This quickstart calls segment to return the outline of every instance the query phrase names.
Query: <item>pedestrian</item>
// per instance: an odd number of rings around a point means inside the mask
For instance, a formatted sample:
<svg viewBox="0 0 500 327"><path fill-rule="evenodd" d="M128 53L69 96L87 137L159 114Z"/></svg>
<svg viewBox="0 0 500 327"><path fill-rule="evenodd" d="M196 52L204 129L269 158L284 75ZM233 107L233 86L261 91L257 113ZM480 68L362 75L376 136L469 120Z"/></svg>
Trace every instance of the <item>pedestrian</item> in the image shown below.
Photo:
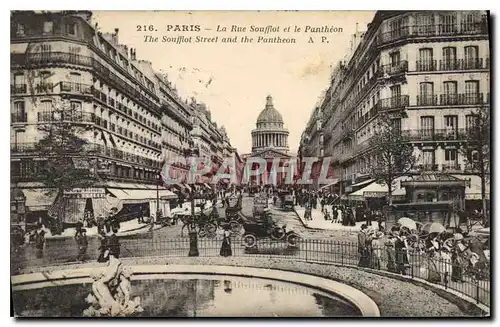
<svg viewBox="0 0 500 327"><path fill-rule="evenodd" d="M457 240L454 245L452 249L452 258L451 256L452 263L452 267L451 280L454 282L460 282L460 283L464 282L463 275L463 269L464 261L462 255L462 254L465 249L465 245L464 247L460 240Z"/></svg>
<svg viewBox="0 0 500 327"><path fill-rule="evenodd" d="M36 253L36 257L39 258L43 257L43 252L45 241L45 232L42 227L41 228L40 226L35 235L35 243Z"/></svg>
<svg viewBox="0 0 500 327"><path fill-rule="evenodd" d="M312 210L311 205L308 201L306 204L304 219L305 217L305 220L312 220Z"/></svg>
<svg viewBox="0 0 500 327"><path fill-rule="evenodd" d="M118 231L118 229L113 227L109 236L107 245L111 252L115 253L115 258L119 258L120 252L120 244L118 236L116 234Z"/></svg>
<svg viewBox="0 0 500 327"><path fill-rule="evenodd" d="M378 230L383 232L384 228L382 225L383 220L383 216L381 212L378 209L376 212L376 218L378 225Z"/></svg>
<svg viewBox="0 0 500 327"><path fill-rule="evenodd" d="M381 265L380 266L382 254L383 242L384 233L380 231L378 231L373 234L373 236L371 244L371 268L378 269L380 269Z"/></svg>
<svg viewBox="0 0 500 327"><path fill-rule="evenodd" d="M80 261L84 261L85 259L86 252L88 247L88 241L86 233L86 229L82 229L81 231L76 234L75 238L77 242L78 249L78 253L77 260Z"/></svg>
<svg viewBox="0 0 500 327"><path fill-rule="evenodd" d="M359 263L358 261L358 266L363 267L368 267L370 262L369 261L369 255L367 245L369 243L371 243L371 239L367 232L367 227L364 223L363 225L362 223L360 231L358 233L358 252L360 256Z"/></svg>
<svg viewBox="0 0 500 327"><path fill-rule="evenodd" d="M365 217L366 221L366 225L368 226L372 226L372 214L371 210L367 209L365 209L364 212Z"/></svg>
<svg viewBox="0 0 500 327"><path fill-rule="evenodd" d="M224 228L222 246L221 244L220 255L221 256L225 257L232 256L231 241L231 237L230 239L231 234L230 230L229 225L226 225Z"/></svg>
<svg viewBox="0 0 500 327"><path fill-rule="evenodd" d="M395 257L396 257L395 250L395 245L394 247L395 239L394 232L391 231L388 235L388 237L385 243L386 254L387 258L387 265L386 267L389 272L396 272L396 268Z"/></svg>
<svg viewBox="0 0 500 327"><path fill-rule="evenodd" d="M396 268L397 272L403 275L406 275L406 271L409 266L409 263L407 251L407 245L405 237L400 234L400 232L394 232L395 237L396 237L394 245L396 257Z"/></svg>
<svg viewBox="0 0 500 327"><path fill-rule="evenodd" d="M107 261L106 252L108 249L108 240L109 242L108 234L107 236L103 230L99 235L101 238L101 243L98 249L99 249L100 253L98 257L97 262L101 263Z"/></svg>

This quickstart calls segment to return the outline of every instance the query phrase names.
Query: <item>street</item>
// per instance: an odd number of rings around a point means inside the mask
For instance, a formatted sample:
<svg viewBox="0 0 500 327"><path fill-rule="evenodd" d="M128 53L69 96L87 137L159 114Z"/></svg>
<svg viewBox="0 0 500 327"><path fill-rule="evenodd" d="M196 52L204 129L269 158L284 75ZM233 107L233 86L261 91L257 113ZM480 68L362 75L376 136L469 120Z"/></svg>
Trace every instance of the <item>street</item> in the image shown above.
<svg viewBox="0 0 500 327"><path fill-rule="evenodd" d="M43 255L38 257L33 245L27 244L17 249L17 252L12 253L12 269L25 268L32 266L42 266L75 262L78 253L76 242L73 238L46 239ZM179 244L184 244L188 239L188 234L186 228L181 235L182 222L175 225L163 227L152 232L120 237L121 255L126 257L139 256L166 255L166 253L161 253L161 248L156 247L148 248L148 243L160 244L166 242L170 244L178 240ZM329 230L315 230L305 228L297 216L293 211L282 211L270 204L271 211L273 218L279 226L286 225L287 231L294 231L304 239L313 240L327 239L342 242L356 242L356 232ZM87 259L91 261L96 260L99 254L100 237L88 237ZM252 216L253 197L244 196L242 202L242 215L248 217ZM219 205L218 210L220 216L225 218L225 209ZM218 229L216 239L221 238L222 230ZM235 242L239 241L239 235L232 235ZM187 255L187 251L179 251L179 256ZM137 254L143 250L147 250L142 254Z"/></svg>

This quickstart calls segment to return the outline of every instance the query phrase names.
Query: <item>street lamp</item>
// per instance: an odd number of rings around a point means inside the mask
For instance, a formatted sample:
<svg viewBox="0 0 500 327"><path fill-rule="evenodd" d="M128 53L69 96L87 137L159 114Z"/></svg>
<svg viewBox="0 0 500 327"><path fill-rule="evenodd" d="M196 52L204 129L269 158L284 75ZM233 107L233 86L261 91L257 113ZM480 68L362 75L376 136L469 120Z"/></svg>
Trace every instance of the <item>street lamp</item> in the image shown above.
<svg viewBox="0 0 500 327"><path fill-rule="evenodd" d="M192 257L193 256L199 256L198 243L198 237L196 220L195 209L195 199L196 197L195 192L195 188L194 183L190 183L191 190L190 191L191 213L191 217L188 226L188 231L190 242L190 244L188 256ZM185 157L187 157L197 152L197 150L189 148L184 151Z"/></svg>

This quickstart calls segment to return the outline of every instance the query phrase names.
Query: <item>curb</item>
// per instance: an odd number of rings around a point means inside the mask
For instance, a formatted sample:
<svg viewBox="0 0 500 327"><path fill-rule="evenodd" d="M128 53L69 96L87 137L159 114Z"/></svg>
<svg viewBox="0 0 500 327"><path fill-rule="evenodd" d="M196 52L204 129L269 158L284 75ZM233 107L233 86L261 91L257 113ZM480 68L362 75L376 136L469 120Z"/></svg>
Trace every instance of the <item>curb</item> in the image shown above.
<svg viewBox="0 0 500 327"><path fill-rule="evenodd" d="M208 265L130 265L134 276L143 275L168 274L187 274L192 275L203 274L208 275L233 276L253 278L259 278L286 282L318 289L344 299L359 310L363 317L380 317L380 312L377 304L367 295L361 291L344 283L323 277L297 272L278 269L271 269L242 266ZM91 268L82 268L80 269L55 271L49 274L37 273L19 276L12 281L13 287L16 290L36 288L37 284L42 287L48 283L54 286L61 286L67 284L73 284L73 282L91 282L89 275L93 269Z"/></svg>
<svg viewBox="0 0 500 327"><path fill-rule="evenodd" d="M352 269L363 272L407 282L427 289L435 293L439 296L455 304L463 311L470 311L471 309L464 308L463 303L467 303L476 309L482 312L483 316L491 318L491 308L483 304L477 303L475 299L449 288L445 288L444 286L431 283L425 280L416 277L406 276L385 271L361 267L350 264L343 264L300 259L295 260L307 264L313 264L346 268ZM98 268L106 265L93 262L91 263L77 264L75 268L68 269L63 266L51 266L43 267L44 270L11 276L11 285L13 286L46 281L49 277L57 280L56 274L63 275L58 278L66 278L73 279L84 278L87 271L91 271ZM180 257L153 256L155 257L128 257L123 260L125 264L133 260L163 259L167 261L166 266L169 265L168 259L174 258L177 259ZM295 271L283 269L273 269L279 271ZM290 259L282 258L276 258L285 261L290 261ZM38 282L41 274L45 279ZM324 276L312 274L313 276L327 278ZM159 266L165 265L164 263L153 264ZM140 264L135 264L132 266L143 266ZM191 264L188 266L196 266L196 264ZM339 280L339 282L346 283L345 281ZM269 269L274 270L271 268L260 268L263 269ZM58 271L57 268L63 268Z"/></svg>

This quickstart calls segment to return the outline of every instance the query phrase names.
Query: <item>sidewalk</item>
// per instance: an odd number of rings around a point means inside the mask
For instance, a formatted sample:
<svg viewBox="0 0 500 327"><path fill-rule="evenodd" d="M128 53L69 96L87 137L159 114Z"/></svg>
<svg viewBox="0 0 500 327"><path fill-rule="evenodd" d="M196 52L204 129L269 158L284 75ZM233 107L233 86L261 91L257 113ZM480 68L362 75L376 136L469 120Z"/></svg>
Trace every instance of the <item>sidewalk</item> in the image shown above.
<svg viewBox="0 0 500 327"><path fill-rule="evenodd" d="M129 235L138 234L149 231L150 224L144 223L138 223L136 219L126 221L120 223L120 229L116 236L122 236ZM66 228L61 235L52 235L49 229L45 228L44 231L46 232L45 239L50 239L69 238L75 236L76 228ZM95 226L91 228L85 228L87 237L92 237L98 235L97 227ZM163 227L155 225L154 230Z"/></svg>
<svg viewBox="0 0 500 327"><path fill-rule="evenodd" d="M312 220L305 220L304 216L305 214L305 208L299 206L295 206L295 211L301 221L307 228L327 230L335 230L357 232L360 230L362 224L366 222L356 222L356 226L344 226L339 223L334 223L330 220L325 220L323 214L320 209L311 209L311 216ZM378 230L377 224L372 222L372 228Z"/></svg>
<svg viewBox="0 0 500 327"><path fill-rule="evenodd" d="M127 236L144 233L150 231L150 223L138 223L137 219L133 219L125 222L120 222L120 229L116 236ZM52 235L49 229L45 227L45 239L50 239L71 238L75 236L76 228L66 228L61 235ZM171 210L171 217L175 213L187 211L191 214L191 202L187 201L183 203L182 208L175 208ZM87 232L86 233L88 237L92 237L98 235L97 227L95 226L91 228L85 228ZM206 213L211 212L212 208L212 202L207 200L204 212ZM154 224L153 231L165 227L163 226ZM200 208L195 206L195 213L200 213ZM217 201L219 205L222 201Z"/></svg>

